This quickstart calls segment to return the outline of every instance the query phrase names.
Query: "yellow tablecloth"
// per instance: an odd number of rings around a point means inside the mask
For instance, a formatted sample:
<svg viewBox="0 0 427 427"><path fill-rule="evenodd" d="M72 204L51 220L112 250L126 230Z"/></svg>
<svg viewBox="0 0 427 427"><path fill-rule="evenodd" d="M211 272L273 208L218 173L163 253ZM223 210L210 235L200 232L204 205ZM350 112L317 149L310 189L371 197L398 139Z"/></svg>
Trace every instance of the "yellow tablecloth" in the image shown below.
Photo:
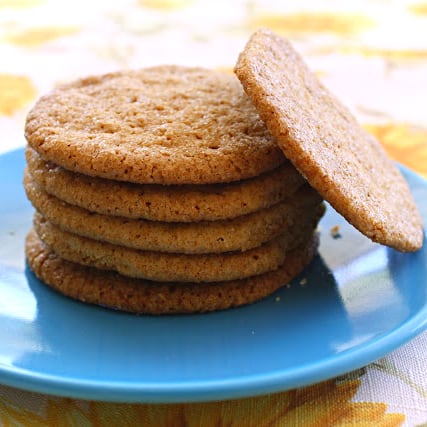
<svg viewBox="0 0 427 427"><path fill-rule="evenodd" d="M394 158L427 177L427 1L293 1L281 2L257 0L154 0L96 1L0 0L0 153L24 145L23 128L26 113L35 99L58 83L86 75L126 68L171 63L230 69L251 32L263 25L290 38L322 80L353 112L364 125L379 139ZM0 424L7 426L114 426L185 426L233 425L240 426L370 425L377 426L427 426L427 332L385 357L364 368L333 380L305 388L266 396L233 401L191 404L158 405L91 402L43 395L0 386Z"/></svg>

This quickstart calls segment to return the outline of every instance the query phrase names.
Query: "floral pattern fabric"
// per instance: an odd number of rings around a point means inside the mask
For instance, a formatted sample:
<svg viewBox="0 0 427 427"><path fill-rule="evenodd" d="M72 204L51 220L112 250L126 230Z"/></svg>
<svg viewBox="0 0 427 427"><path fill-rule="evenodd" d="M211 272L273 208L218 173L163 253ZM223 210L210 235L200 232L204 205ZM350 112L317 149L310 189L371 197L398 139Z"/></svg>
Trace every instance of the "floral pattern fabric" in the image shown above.
<svg viewBox="0 0 427 427"><path fill-rule="evenodd" d="M59 83L83 76L121 69L168 63L199 65L231 71L237 56L251 32L260 27L267 27L291 39L323 82L348 106L364 126L379 139L391 156L427 178L427 2L423 0L367 0L348 2L331 0L278 2L271 0L142 0L108 1L0 0L0 127L3 136L0 140L0 153L24 145L23 128L26 113L36 98ZM0 386L0 425L9 426L135 426L327 426L427 426L427 333L423 333L394 352L364 368L335 379L299 389L248 399L192 404L125 404L87 401L49 396Z"/></svg>

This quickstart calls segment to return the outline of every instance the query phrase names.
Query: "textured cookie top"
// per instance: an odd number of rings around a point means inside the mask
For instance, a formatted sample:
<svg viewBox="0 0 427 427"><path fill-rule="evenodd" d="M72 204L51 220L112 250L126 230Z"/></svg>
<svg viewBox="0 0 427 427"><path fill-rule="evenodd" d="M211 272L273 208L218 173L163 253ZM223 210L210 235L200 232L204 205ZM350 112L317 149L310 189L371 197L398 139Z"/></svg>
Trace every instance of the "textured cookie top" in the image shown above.
<svg viewBox="0 0 427 427"><path fill-rule="evenodd" d="M406 182L378 142L361 127L349 111L321 84L289 42L264 28L255 33L248 42L235 67L235 72L258 111L285 154L310 183L327 200L352 224L372 240L406 252L416 250L422 246L423 236L422 221Z"/></svg>
<svg viewBox="0 0 427 427"><path fill-rule="evenodd" d="M58 88L40 99L29 113L26 121L25 132L28 142L42 157L70 170L88 175L139 183L176 184L191 184L229 182L255 176L272 169L285 161L282 153L235 76L205 69L174 66L160 66L134 71L125 71L81 79Z"/></svg>

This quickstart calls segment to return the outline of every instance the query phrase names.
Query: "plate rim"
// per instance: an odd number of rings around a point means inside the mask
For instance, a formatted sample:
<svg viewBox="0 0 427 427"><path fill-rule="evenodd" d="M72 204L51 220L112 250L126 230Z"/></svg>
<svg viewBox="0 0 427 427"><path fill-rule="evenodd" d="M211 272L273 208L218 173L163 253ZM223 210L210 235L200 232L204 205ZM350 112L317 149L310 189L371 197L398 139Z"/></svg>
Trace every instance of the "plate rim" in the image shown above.
<svg viewBox="0 0 427 427"><path fill-rule="evenodd" d="M80 399L128 403L185 403L235 399L263 395L305 386L327 380L361 368L396 349L427 329L427 304L416 315L411 317L392 330L351 349L345 350L338 355L326 357L316 362L304 364L289 371L273 371L267 374L248 375L226 380L171 382L160 385L139 382L133 383L122 381L114 381L108 382L67 378L56 375L35 374L23 369L13 368L6 369L0 364L0 377L2 384L30 391Z"/></svg>

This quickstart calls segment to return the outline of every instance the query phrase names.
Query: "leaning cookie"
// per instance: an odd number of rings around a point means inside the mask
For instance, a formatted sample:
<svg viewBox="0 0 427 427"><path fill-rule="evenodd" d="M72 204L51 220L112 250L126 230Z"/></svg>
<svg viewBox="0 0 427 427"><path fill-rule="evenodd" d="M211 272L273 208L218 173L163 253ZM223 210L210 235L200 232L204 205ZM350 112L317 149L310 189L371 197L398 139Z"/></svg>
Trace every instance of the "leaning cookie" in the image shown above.
<svg viewBox="0 0 427 427"><path fill-rule="evenodd" d="M250 38L235 67L235 72L259 113L286 156L309 182L340 213L353 225L372 240L395 248L402 251L415 251L423 245L423 224L407 183L379 143L360 126L350 112L320 83L288 41L267 30L259 30Z"/></svg>
<svg viewBox="0 0 427 427"><path fill-rule="evenodd" d="M318 241L316 236L300 247L289 253L284 264L274 271L246 279L223 282L202 284L164 283L128 278L112 272L99 270L63 260L42 243L33 229L27 236L26 245L26 256L30 268L39 279L57 291L71 298L85 302L134 313L158 314L203 312L226 309L256 302L272 293L288 283L306 268L316 253Z"/></svg>
<svg viewBox="0 0 427 427"><path fill-rule="evenodd" d="M269 207L292 195L305 181L289 161L277 168L250 179L235 181L227 184L193 185L153 185L135 184L93 177L69 171L51 162L44 161L36 151L27 146L26 151L27 167L35 183L49 193L64 201L96 213L132 218L141 218L154 221L181 222L210 221L228 219L258 211Z"/></svg>

